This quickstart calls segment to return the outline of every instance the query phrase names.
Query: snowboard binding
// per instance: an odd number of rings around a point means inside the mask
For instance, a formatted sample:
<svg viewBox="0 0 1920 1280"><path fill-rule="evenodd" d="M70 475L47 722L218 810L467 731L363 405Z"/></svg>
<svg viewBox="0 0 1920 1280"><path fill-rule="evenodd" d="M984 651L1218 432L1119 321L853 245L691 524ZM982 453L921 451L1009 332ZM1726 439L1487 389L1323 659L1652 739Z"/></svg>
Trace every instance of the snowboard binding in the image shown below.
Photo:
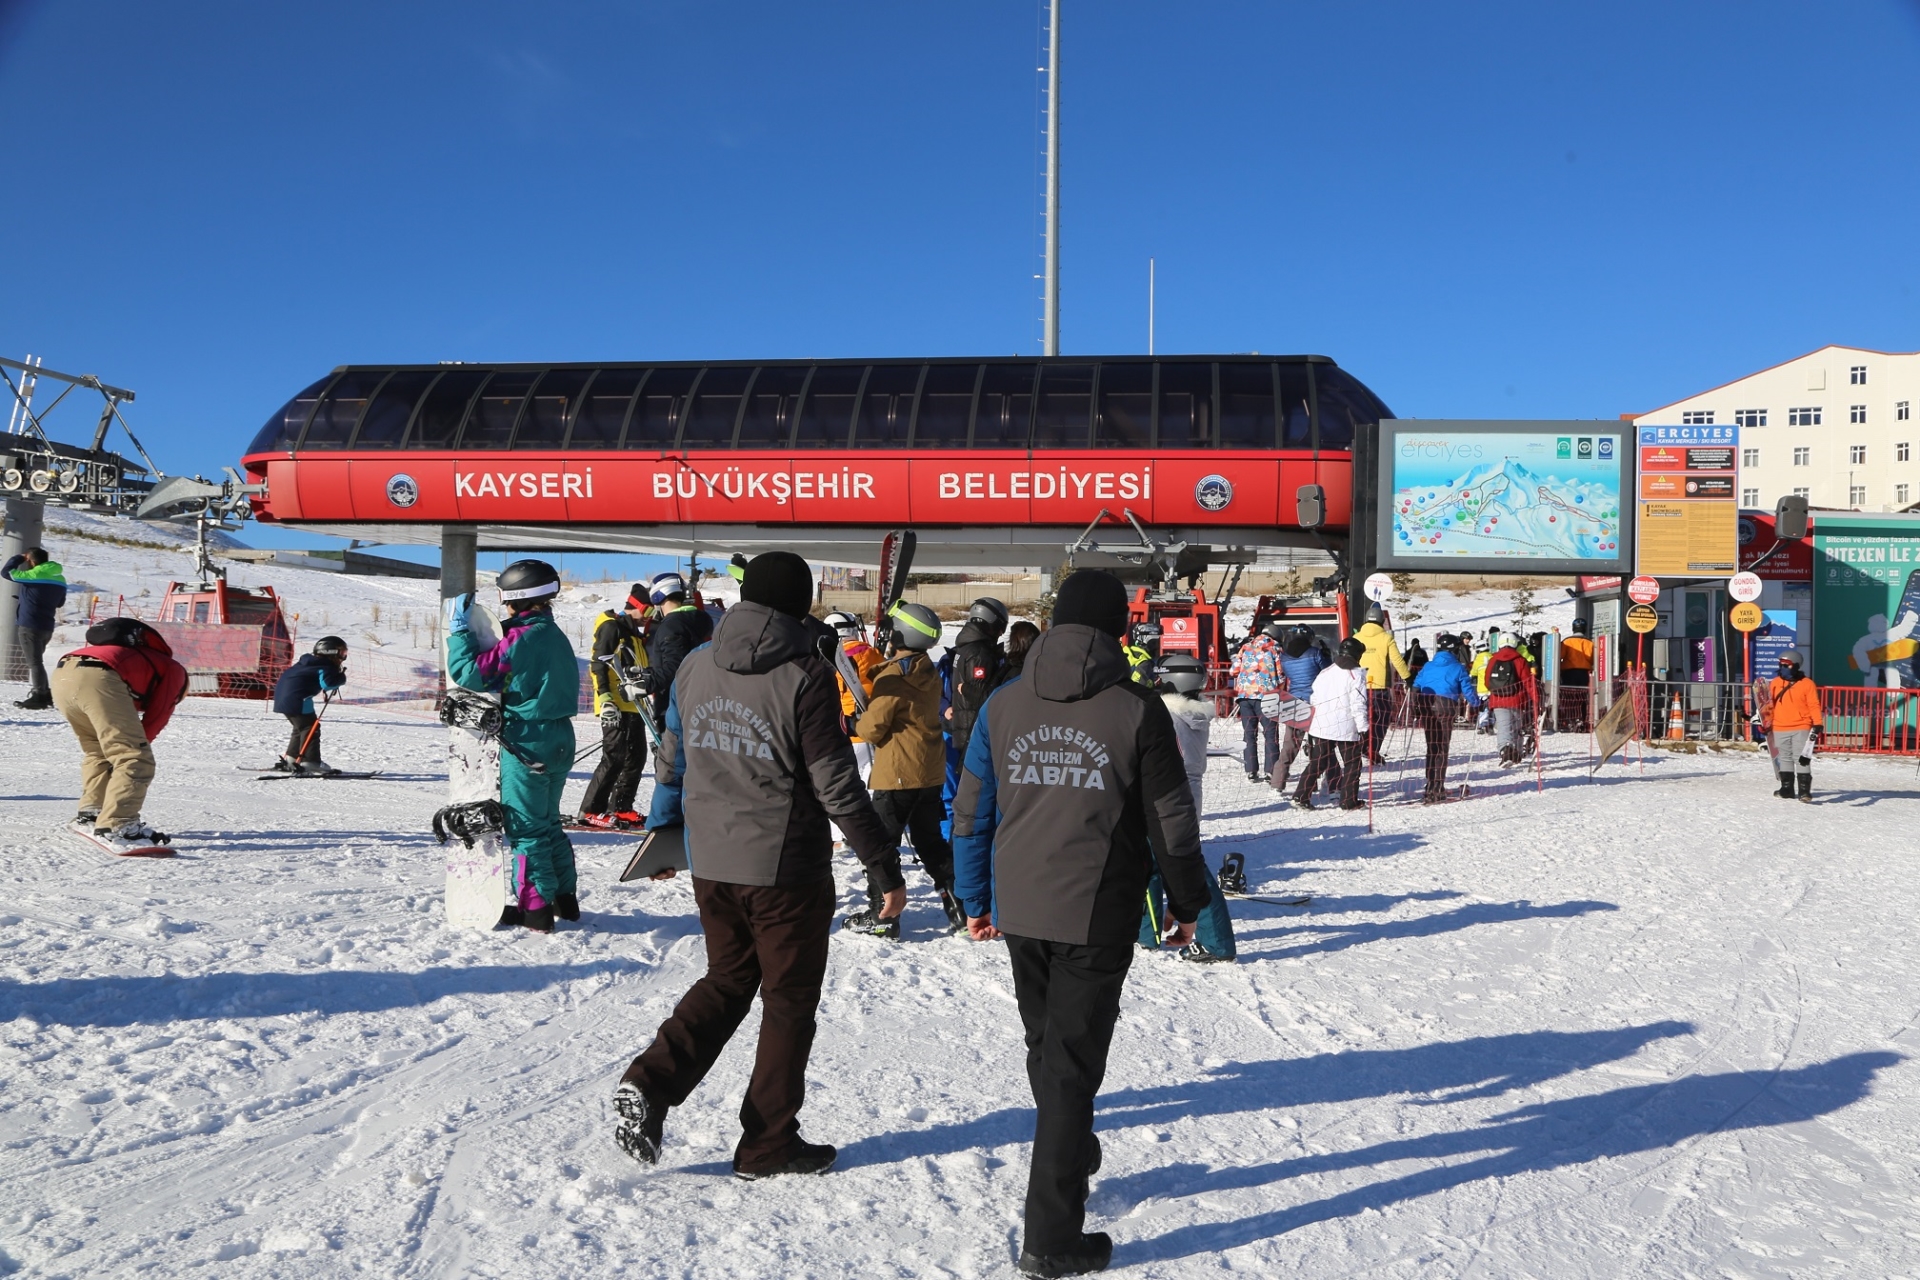
<svg viewBox="0 0 1920 1280"><path fill-rule="evenodd" d="M1224 856L1218 875L1218 881L1223 895L1245 895L1248 891L1248 884L1244 869L1245 856L1237 851Z"/></svg>
<svg viewBox="0 0 1920 1280"><path fill-rule="evenodd" d="M462 728L490 736L499 736L504 726L504 714L498 701L488 696L455 687L448 690L439 710L440 722L450 727Z"/></svg>
<svg viewBox="0 0 1920 1280"><path fill-rule="evenodd" d="M504 810L499 801L488 799L444 806L433 815L432 828L440 844L444 844L453 838L459 838L467 848L471 848L480 836L504 830Z"/></svg>

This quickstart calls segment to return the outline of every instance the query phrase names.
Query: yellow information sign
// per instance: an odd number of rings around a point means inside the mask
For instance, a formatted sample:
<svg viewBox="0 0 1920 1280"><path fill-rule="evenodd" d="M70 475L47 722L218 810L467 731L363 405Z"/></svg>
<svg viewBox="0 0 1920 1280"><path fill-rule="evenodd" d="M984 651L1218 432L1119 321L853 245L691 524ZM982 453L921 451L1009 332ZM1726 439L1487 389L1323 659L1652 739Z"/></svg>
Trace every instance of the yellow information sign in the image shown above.
<svg viewBox="0 0 1920 1280"><path fill-rule="evenodd" d="M1658 577L1727 577L1738 570L1738 426L1688 423L1678 426L1638 426L1638 534L1636 564L1638 573Z"/></svg>
<svg viewBox="0 0 1920 1280"><path fill-rule="evenodd" d="M1625 618L1626 624L1631 631L1640 634L1649 633L1657 627L1659 622L1659 615L1654 606L1647 604L1635 604L1628 609Z"/></svg>
<svg viewBox="0 0 1920 1280"><path fill-rule="evenodd" d="M1735 629L1743 633L1757 630L1764 621L1763 611L1757 604L1750 602L1742 602L1734 605L1730 611L1730 622Z"/></svg>
<svg viewBox="0 0 1920 1280"><path fill-rule="evenodd" d="M1737 508L1734 504L1711 501L1645 501L1640 504L1638 563L1641 573L1659 578L1730 574L1737 570L1738 546Z"/></svg>

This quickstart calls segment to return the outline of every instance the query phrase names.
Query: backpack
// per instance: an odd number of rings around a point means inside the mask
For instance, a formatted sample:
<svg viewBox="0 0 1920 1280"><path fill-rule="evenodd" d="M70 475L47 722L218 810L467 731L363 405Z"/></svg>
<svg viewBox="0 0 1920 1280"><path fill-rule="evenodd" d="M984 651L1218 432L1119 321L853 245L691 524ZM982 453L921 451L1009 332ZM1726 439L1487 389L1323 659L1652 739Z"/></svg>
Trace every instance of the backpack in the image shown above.
<svg viewBox="0 0 1920 1280"><path fill-rule="evenodd" d="M1506 696L1520 691L1521 683L1517 669L1517 660L1512 658L1497 659L1490 663L1486 671L1486 683L1488 691L1491 695Z"/></svg>
<svg viewBox="0 0 1920 1280"><path fill-rule="evenodd" d="M84 633L87 646L109 646L142 649L152 649L171 656L171 649L157 631L147 624L136 619L124 617L113 617L94 624Z"/></svg>
<svg viewBox="0 0 1920 1280"><path fill-rule="evenodd" d="M956 745L970 739L972 727L987 699L997 688L1005 676L1005 660L997 644L974 641L951 651L949 703L953 711L951 726Z"/></svg>

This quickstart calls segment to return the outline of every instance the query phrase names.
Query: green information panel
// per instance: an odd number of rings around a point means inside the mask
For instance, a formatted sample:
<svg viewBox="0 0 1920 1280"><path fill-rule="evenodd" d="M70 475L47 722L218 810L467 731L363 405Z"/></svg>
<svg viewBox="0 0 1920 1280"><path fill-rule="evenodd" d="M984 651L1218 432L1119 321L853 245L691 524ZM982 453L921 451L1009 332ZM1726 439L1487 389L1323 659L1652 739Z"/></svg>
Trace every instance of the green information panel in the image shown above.
<svg viewBox="0 0 1920 1280"><path fill-rule="evenodd" d="M1813 588L1814 678L1821 685L1883 687L1920 687L1920 664L1915 661L1920 646L1920 516L1892 514L1854 514L1821 511L1814 518Z"/></svg>

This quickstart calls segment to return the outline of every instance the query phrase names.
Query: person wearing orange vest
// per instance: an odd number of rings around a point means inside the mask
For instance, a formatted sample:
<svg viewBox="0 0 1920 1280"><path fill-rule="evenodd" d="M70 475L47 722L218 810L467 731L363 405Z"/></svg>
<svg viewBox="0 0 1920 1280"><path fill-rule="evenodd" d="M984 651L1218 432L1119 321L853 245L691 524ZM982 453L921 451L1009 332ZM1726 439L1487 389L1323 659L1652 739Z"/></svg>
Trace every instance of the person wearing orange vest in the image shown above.
<svg viewBox="0 0 1920 1280"><path fill-rule="evenodd" d="M1823 714L1818 687L1802 671L1803 658L1798 650L1788 649L1779 657L1779 674L1769 684L1770 704L1765 721L1775 768L1780 780L1779 797L1811 803L1811 764L1816 732L1823 727Z"/></svg>
<svg viewBox="0 0 1920 1280"><path fill-rule="evenodd" d="M1588 635L1589 623L1584 619L1575 619L1572 624L1570 635L1561 642L1559 653L1559 679L1563 686L1584 688L1589 686L1594 663L1595 645Z"/></svg>

